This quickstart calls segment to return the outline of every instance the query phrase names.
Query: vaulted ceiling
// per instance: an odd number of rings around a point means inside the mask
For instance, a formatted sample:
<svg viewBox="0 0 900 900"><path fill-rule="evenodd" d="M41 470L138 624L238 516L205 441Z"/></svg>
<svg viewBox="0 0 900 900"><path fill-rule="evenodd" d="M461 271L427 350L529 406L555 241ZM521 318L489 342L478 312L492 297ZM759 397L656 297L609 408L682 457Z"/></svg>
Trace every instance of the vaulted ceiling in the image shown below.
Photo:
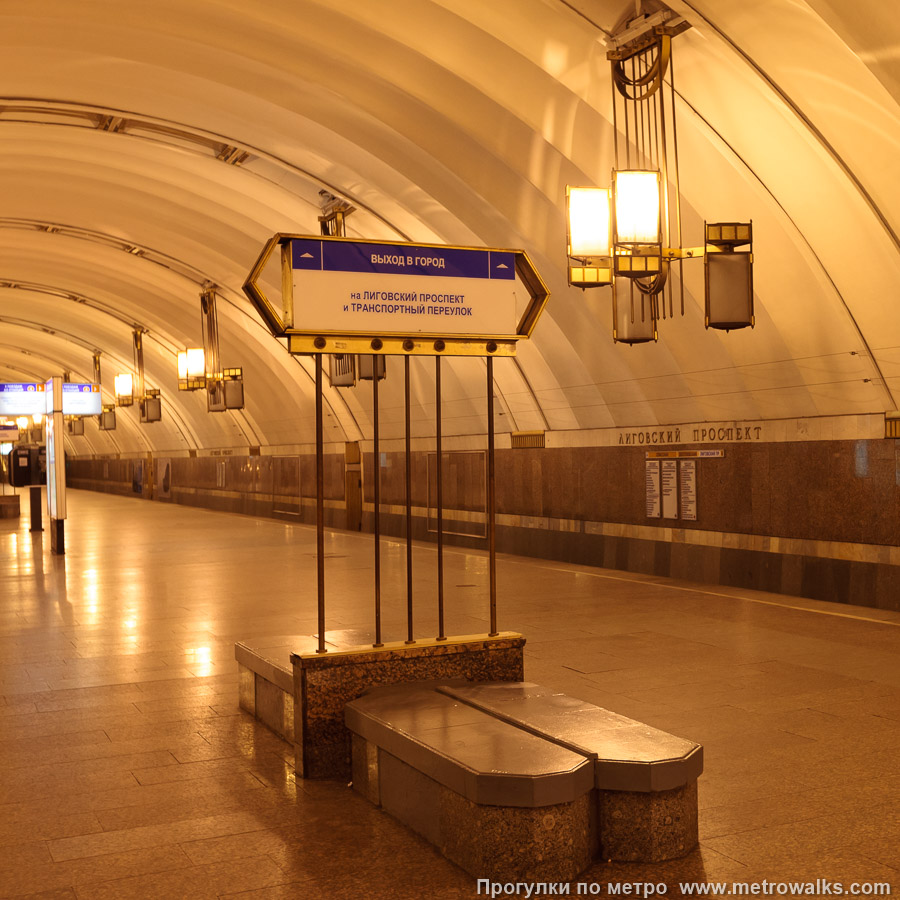
<svg viewBox="0 0 900 900"><path fill-rule="evenodd" d="M581 291L566 286L565 185L609 183L613 141L606 37L635 7L630 0L302 0L287 4L273 0L156 0L151 4L46 2L4 8L0 18L4 68L0 114L0 381L43 380L66 369L77 380L90 380L92 351L102 351L104 401L111 402L112 375L131 366L131 328L143 327L147 384L163 391L163 421L139 426L136 411L121 411L116 432L99 432L93 422L70 446L75 453L296 445L311 441L313 414L312 362L291 356L268 332L240 288L265 241L275 232L317 233L321 189L352 202L349 236L527 249L550 289L552 298L532 340L494 367L501 429L597 429L608 426L869 413L896 409L900 392L900 111L900 26L885 4L869 0L669 0L692 27L673 40L686 244L702 244L702 221L753 219L757 327L727 334L703 330L703 265L685 265L686 312L660 323L660 343L633 347L612 344L610 290ZM175 352L200 342L199 291L206 281L218 286L222 364L243 366L247 406L242 411L208 414L203 397L176 390ZM484 431L485 367L479 359L445 360L443 428L458 435ZM371 437L371 387L326 389L329 441ZM413 360L413 418L416 434L433 432L433 363ZM400 361L390 360L381 398L383 436L401 434L403 397Z"/></svg>

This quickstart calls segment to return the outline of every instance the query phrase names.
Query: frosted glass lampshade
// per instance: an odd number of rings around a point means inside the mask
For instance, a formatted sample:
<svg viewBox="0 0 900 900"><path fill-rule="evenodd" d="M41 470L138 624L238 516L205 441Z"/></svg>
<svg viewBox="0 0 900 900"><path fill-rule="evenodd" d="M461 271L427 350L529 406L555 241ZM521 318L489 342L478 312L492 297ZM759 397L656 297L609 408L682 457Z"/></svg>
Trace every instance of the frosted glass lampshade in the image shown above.
<svg viewBox="0 0 900 900"><path fill-rule="evenodd" d="M567 186L569 255L573 257L610 257L610 225L610 192L608 188Z"/></svg>
<svg viewBox="0 0 900 900"><path fill-rule="evenodd" d="M650 297L642 294L634 285L631 278L617 278L614 283L613 300L613 338L616 343L636 344L656 341L658 337L654 308Z"/></svg>
<svg viewBox="0 0 900 900"><path fill-rule="evenodd" d="M129 373L121 373L116 375L114 380L115 392L117 398L133 398L133 376Z"/></svg>
<svg viewBox="0 0 900 900"><path fill-rule="evenodd" d="M205 375L205 357L203 348L188 348L178 352L178 377L183 380L188 379L203 378Z"/></svg>
<svg viewBox="0 0 900 900"><path fill-rule="evenodd" d="M660 190L659 173L655 171L615 171L614 179L616 242L626 244L656 244L661 242L660 229Z"/></svg>

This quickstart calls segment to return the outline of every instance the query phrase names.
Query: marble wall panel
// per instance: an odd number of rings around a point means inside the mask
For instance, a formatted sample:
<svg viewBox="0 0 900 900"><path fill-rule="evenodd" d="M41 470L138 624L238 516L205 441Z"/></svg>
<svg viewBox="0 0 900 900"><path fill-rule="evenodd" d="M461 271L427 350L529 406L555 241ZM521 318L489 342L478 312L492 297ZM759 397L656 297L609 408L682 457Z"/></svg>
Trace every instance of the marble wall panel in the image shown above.
<svg viewBox="0 0 900 900"><path fill-rule="evenodd" d="M497 451L497 512L519 523L498 527L498 550L535 556L690 579L889 608L898 606L897 566L873 562L854 564L831 559L828 547L815 556L717 548L714 535L759 535L823 542L833 541L895 547L900 545L900 442L894 440L840 441L726 445L724 459L698 459L698 516L696 522L647 520L644 491L645 447L575 447ZM292 521L314 522L315 457L177 457L172 460L173 502L247 514L281 516L289 503ZM451 531L464 531L454 517L454 507L470 516L485 506L482 454L447 453L445 471L445 518ZM68 466L71 486L132 495L132 459L71 459ZM676 538L675 543L599 533L600 527L589 524L583 534L579 522L663 526L708 532L701 547ZM345 528L343 454L326 454L326 524ZM401 508L405 503L405 460L403 452L386 454L381 472L382 504ZM421 511L428 505L428 451L412 454L413 504ZM382 512L382 533L399 536L405 534L405 516ZM424 515L413 518L413 537L434 541L433 520L429 532ZM485 547L484 538L448 533L446 541L468 547ZM366 455L365 498L372 500L372 454ZM371 531L374 517L366 512L362 527Z"/></svg>

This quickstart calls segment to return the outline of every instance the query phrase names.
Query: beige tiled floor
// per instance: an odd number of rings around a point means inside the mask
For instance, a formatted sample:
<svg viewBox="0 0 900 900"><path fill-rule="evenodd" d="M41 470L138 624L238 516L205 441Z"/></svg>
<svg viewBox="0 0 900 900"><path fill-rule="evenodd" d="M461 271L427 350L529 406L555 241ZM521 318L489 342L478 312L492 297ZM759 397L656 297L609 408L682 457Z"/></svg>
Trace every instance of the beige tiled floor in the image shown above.
<svg viewBox="0 0 900 900"><path fill-rule="evenodd" d="M271 641L316 630L314 532L301 526L71 491L66 557L50 556L47 536L30 535L25 501L22 520L0 523L0 895L57 898L464 898L476 895L475 882L419 839L338 783L295 781L288 747L238 710L233 642L253 638ZM602 883L664 880L676 896L678 881L884 881L900 887L900 614L504 556L499 561L500 627L525 633L527 677L705 744L706 772L700 781L701 848L683 860L661 866L597 865L579 880ZM330 641L357 643L371 633L372 538L335 532L327 537ZM448 633L487 631L486 564L483 555L450 548L445 559ZM400 543L384 542L384 639L405 638L405 549ZM435 634L435 548L416 545L417 635Z"/></svg>

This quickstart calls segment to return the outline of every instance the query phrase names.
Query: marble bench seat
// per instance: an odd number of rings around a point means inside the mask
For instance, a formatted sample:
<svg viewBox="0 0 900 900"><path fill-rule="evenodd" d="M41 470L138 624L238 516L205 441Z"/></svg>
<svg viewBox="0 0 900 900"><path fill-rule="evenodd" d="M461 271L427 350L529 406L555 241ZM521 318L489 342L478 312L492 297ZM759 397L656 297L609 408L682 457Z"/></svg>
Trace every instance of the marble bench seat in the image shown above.
<svg viewBox="0 0 900 900"><path fill-rule="evenodd" d="M602 858L626 861L659 861L684 855L697 845L697 780L703 770L703 750L701 745L537 684L519 683L436 686L438 691L565 748L594 760L594 785L598 793L598 825Z"/></svg>
<svg viewBox="0 0 900 900"><path fill-rule="evenodd" d="M352 735L353 788L434 843L443 854L477 877L511 880L572 879L596 859L656 861L682 856L697 845L697 779L702 769L702 747L532 683L429 682L374 688L345 706L345 722Z"/></svg>

